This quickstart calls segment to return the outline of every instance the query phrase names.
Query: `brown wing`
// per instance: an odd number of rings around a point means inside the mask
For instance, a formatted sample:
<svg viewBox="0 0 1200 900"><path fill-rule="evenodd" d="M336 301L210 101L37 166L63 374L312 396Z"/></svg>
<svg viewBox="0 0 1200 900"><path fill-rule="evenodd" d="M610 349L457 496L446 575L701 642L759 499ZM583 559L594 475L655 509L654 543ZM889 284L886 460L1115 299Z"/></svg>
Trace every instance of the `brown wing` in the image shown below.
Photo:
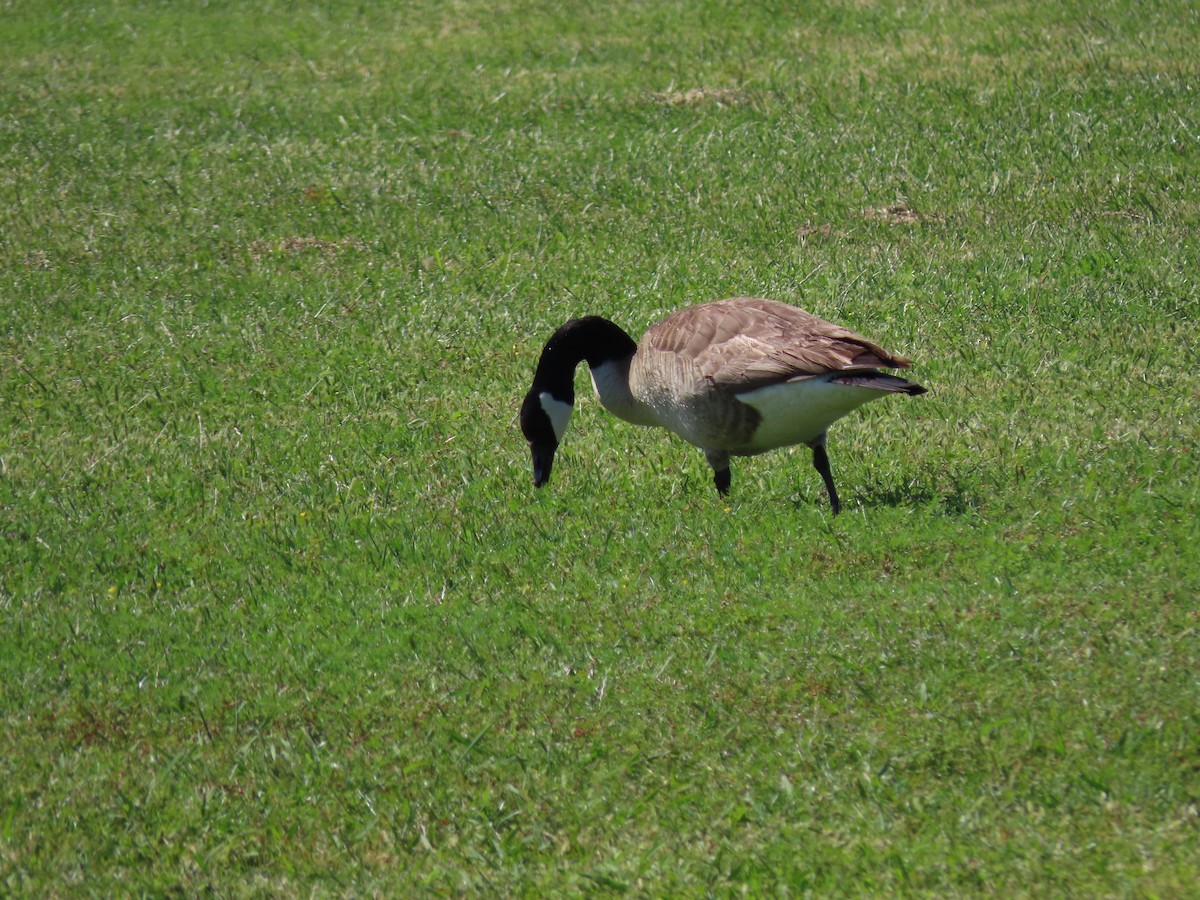
<svg viewBox="0 0 1200 900"><path fill-rule="evenodd" d="M694 373L719 388L740 392L795 378L829 372L881 367L904 368L911 364L909 359L890 353L856 333L790 305L766 299L741 297L718 301L680 310L651 327L642 340L643 347L691 361Z"/></svg>

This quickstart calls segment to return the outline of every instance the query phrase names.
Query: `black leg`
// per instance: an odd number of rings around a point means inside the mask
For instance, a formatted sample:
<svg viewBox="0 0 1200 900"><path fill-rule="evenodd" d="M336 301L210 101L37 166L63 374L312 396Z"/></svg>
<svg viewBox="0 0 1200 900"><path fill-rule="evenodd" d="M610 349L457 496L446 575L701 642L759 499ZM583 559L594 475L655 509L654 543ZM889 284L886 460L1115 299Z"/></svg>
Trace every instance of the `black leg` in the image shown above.
<svg viewBox="0 0 1200 900"><path fill-rule="evenodd" d="M834 483L828 456L826 452L823 437L820 442L812 445L813 455L813 465L823 478L831 504L832 513L836 515L840 512L841 504Z"/></svg>
<svg viewBox="0 0 1200 900"><path fill-rule="evenodd" d="M719 494L723 496L728 493L731 482L731 475L728 452L719 450L705 450L705 454L714 474L714 484Z"/></svg>
<svg viewBox="0 0 1200 900"><path fill-rule="evenodd" d="M721 470L714 471L714 484L719 494L723 496L728 493L731 483L731 470L727 467Z"/></svg>

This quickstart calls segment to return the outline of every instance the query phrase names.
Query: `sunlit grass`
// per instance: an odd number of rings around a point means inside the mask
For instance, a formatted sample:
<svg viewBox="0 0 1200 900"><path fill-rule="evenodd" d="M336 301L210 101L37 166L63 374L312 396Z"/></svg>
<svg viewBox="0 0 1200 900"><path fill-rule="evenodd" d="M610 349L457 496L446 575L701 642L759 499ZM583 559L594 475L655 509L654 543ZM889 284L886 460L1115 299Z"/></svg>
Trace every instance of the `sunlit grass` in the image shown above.
<svg viewBox="0 0 1200 900"><path fill-rule="evenodd" d="M1198 14L1185 4L686 6L655 4L152 4L18 4L4 13L0 133L0 882L8 892L431 893L1037 893L1185 895L1200 877L1197 862L1197 404ZM738 461L726 501L694 447L606 417L585 386L551 486L535 493L515 414L545 336L570 315L603 313L635 334L680 305L748 292L798 303L912 357L928 396L874 405L835 426L829 446L846 510L835 520L803 449Z"/></svg>

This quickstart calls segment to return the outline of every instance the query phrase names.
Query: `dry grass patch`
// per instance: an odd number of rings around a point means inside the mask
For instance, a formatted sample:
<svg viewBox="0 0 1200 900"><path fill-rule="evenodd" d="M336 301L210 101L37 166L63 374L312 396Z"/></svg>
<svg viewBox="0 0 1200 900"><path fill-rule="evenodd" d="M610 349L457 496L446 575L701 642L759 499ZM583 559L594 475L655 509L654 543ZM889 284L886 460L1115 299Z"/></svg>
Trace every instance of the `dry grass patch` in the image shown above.
<svg viewBox="0 0 1200 900"><path fill-rule="evenodd" d="M673 106L688 106L707 103L721 107L738 105L746 101L746 95L742 90L726 88L719 89L705 88L692 88L685 91L654 92L651 96L655 101Z"/></svg>
<svg viewBox="0 0 1200 900"><path fill-rule="evenodd" d="M906 201L901 201L890 206L867 208L863 210L863 217L869 220L880 221L892 225L909 225L927 223L940 223L945 221L944 216L936 213L926 213L920 212L908 205Z"/></svg>
<svg viewBox="0 0 1200 900"><path fill-rule="evenodd" d="M333 259L346 250L361 251L365 246L359 238L349 237L338 240L323 239L311 237L289 237L270 240L258 240L251 242L248 248L252 259L257 262L271 255L292 256L311 254L327 259Z"/></svg>
<svg viewBox="0 0 1200 900"><path fill-rule="evenodd" d="M26 253L21 263L28 269L47 271L53 269L54 265L48 253L40 248Z"/></svg>
<svg viewBox="0 0 1200 900"><path fill-rule="evenodd" d="M844 236L844 232L836 231L830 223L815 224L813 223L805 223L797 229L797 236L802 243L824 241L834 236Z"/></svg>

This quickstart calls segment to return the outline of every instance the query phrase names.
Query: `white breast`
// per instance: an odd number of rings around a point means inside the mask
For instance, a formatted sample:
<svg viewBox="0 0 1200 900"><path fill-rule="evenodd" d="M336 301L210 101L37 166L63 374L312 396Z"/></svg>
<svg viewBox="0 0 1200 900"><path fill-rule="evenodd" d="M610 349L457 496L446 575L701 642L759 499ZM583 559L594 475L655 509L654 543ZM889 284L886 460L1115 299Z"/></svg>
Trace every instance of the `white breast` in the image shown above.
<svg viewBox="0 0 1200 900"><path fill-rule="evenodd" d="M610 412L626 421L639 425L648 426L663 424L660 418L642 402L633 396L629 383L630 361L626 359L606 362L590 369L594 389L603 406Z"/></svg>

